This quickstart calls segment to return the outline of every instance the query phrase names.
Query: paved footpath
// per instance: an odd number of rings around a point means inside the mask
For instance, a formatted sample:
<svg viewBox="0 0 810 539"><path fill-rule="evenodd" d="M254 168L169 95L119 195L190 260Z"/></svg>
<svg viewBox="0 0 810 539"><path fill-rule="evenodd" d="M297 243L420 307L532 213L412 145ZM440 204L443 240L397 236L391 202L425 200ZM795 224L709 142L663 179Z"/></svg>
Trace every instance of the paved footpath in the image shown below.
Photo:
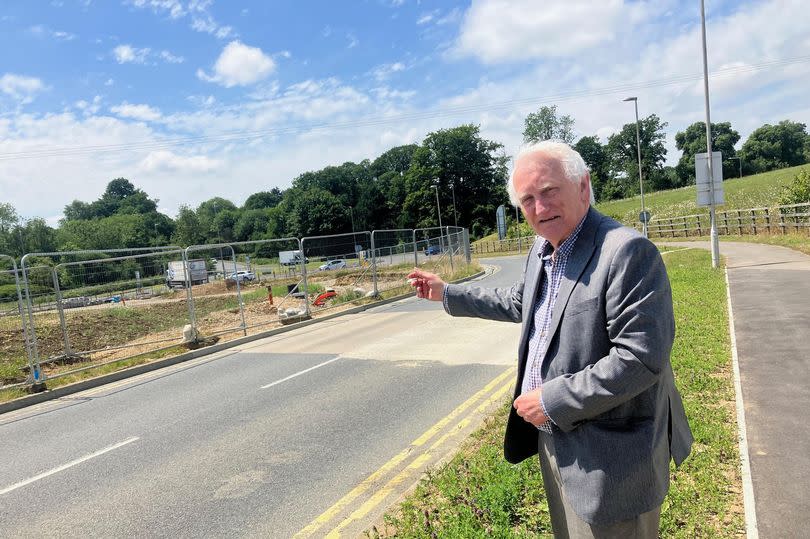
<svg viewBox="0 0 810 539"><path fill-rule="evenodd" d="M726 257L744 407L757 524L760 538L810 537L810 393L810 256L785 248L752 243L721 242L721 256ZM678 242L670 245L709 248L709 242Z"/></svg>

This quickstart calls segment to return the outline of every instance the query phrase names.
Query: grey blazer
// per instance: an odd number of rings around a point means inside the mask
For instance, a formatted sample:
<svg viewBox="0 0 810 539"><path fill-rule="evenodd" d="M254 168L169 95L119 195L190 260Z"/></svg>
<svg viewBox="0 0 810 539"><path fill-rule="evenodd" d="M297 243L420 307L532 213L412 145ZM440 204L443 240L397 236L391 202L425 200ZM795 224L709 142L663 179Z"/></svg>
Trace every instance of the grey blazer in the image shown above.
<svg viewBox="0 0 810 539"><path fill-rule="evenodd" d="M675 330L670 284L663 261L656 247L641 234L590 208L566 266L554 309L542 373L542 394L547 413L553 419L554 445L567 499L583 521L605 524L632 518L661 505L669 487L669 458L679 465L688 456L693 439L669 361ZM453 285L447 287L447 307L449 314L523 323L518 352L518 372L515 397L519 395L525 366L534 307L543 273L538 251L541 241L536 241L529 253L522 279L509 289L486 289ZM511 410L505 434L505 458L515 464L538 453L538 430Z"/></svg>

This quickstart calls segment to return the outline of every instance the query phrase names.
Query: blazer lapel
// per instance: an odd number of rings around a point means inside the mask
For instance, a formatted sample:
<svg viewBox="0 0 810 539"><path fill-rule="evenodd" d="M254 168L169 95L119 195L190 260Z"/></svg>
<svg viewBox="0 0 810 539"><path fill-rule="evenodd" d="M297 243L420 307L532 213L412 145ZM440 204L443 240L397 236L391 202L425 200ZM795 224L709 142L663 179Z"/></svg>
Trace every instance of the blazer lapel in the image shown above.
<svg viewBox="0 0 810 539"><path fill-rule="evenodd" d="M573 289L579 280L588 262L591 258L595 250L595 236L600 220L600 214L591 208L588 213L566 265L565 272L561 280L559 291L554 305L551 323L545 347L551 342L559 328L560 322ZM548 365L548 361L543 361L544 365Z"/></svg>
<svg viewBox="0 0 810 539"><path fill-rule="evenodd" d="M520 392L523 375L527 359L528 341L531 325L533 323L534 309L544 272L542 270L542 264L539 257L539 247L544 240L538 238L534 244L538 249L530 249L525 276L524 277L524 292L522 304L522 325L521 334L519 342L518 369L518 381L516 387L516 394Z"/></svg>

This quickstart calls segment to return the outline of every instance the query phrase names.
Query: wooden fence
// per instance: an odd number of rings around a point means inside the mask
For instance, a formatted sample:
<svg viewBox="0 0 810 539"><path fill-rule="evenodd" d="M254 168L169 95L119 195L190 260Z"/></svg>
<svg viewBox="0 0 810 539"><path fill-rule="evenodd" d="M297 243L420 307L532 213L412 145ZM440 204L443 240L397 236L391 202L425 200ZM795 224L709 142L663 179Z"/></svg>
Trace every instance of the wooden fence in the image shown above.
<svg viewBox="0 0 810 539"><path fill-rule="evenodd" d="M718 235L769 234L805 231L810 233L810 202L769 208L759 208L719 211L715 212ZM710 231L710 219L708 213L668 218L652 219L648 224L648 236L652 238L706 236ZM636 222L635 227L641 230L641 224Z"/></svg>
<svg viewBox="0 0 810 539"><path fill-rule="evenodd" d="M789 232L805 231L810 235L810 202L769 208L760 208L716 211L717 230L719 235L768 234L785 234ZM707 213L668 218L652 219L648 224L648 237L652 238L708 236L710 232L710 219ZM498 241L478 242L471 244L472 254L481 255L520 251L525 252L534 241L533 237L511 238ZM635 223L635 228L641 230L641 223Z"/></svg>

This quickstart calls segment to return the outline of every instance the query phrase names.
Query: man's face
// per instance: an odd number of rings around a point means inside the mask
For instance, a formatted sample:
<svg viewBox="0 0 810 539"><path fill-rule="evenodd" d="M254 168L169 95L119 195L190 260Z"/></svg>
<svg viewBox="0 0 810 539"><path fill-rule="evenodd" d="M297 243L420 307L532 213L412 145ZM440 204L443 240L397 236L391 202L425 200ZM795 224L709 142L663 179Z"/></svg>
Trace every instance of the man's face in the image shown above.
<svg viewBox="0 0 810 539"><path fill-rule="evenodd" d="M569 236L587 211L589 206L590 186L586 176L581 182L575 183L567 179L558 159L541 154L528 154L518 160L514 176L514 187L524 215L536 233L550 242L556 249Z"/></svg>

